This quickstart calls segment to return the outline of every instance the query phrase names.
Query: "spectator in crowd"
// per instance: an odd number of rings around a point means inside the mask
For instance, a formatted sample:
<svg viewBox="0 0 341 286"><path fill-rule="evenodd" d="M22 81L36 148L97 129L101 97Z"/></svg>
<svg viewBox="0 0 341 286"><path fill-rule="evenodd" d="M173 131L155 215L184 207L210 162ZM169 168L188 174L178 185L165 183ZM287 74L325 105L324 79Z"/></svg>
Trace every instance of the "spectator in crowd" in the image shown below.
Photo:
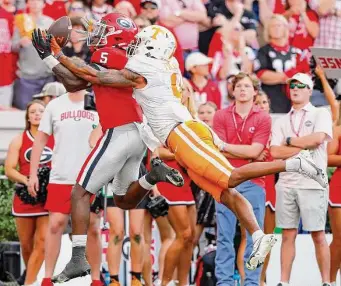
<svg viewBox="0 0 341 286"><path fill-rule="evenodd" d="M214 77L217 77L222 80L226 79L229 74L237 74L240 72L251 73L253 69L252 62L256 56L252 49L246 45L246 41L243 33L243 26L238 22L231 22L226 20L222 28L215 32L215 33L210 44L208 55L214 59L212 67L212 73Z"/></svg>
<svg viewBox="0 0 341 286"><path fill-rule="evenodd" d="M282 228L281 263L281 281L278 285L284 286L289 285L291 270L295 255L295 243L300 216L302 218L303 230L310 231L315 247L316 256L322 278L322 282L324 286L330 285L330 254L325 235L326 218L328 203L328 190L323 188L313 180L300 174L288 173L280 173L276 188L276 226ZM318 109L309 102L313 87L313 82L307 74L297 73L288 82L293 106L290 112L274 122L270 152L274 159L286 159L295 155L303 149L307 149L306 156L315 162L318 167L324 171L327 167L327 143L332 137L332 123L330 113L325 109Z"/></svg>
<svg viewBox="0 0 341 286"><path fill-rule="evenodd" d="M310 8L306 0L287 0L287 7L286 11L283 15L285 16L289 23L289 32L290 30L289 39L289 44L303 51L309 49L313 46L315 39L319 33L319 21L317 13Z"/></svg>
<svg viewBox="0 0 341 286"><path fill-rule="evenodd" d="M310 7L317 12L320 18L320 27L319 32L314 44L314 47L328 48L335 49L341 49L341 1L326 0L322 1L312 0L309 3Z"/></svg>
<svg viewBox="0 0 341 286"><path fill-rule="evenodd" d="M137 25L139 30L141 30L146 27L151 25L150 19L149 21L148 18L145 17L141 15L139 15L134 18L134 21L136 25Z"/></svg>
<svg viewBox="0 0 341 286"><path fill-rule="evenodd" d="M186 55L198 49L199 29L199 25L205 23L207 18L206 11L204 6L200 0L161 0L162 5L162 9L160 11L160 19L165 25L174 29L174 32L178 39L178 41L182 48L186 59Z"/></svg>
<svg viewBox="0 0 341 286"><path fill-rule="evenodd" d="M52 100L66 93L66 89L65 88L61 83L57 82L50 82L52 83L48 83L43 87L42 92L33 96L34 99L38 99L44 102L45 106L46 105Z"/></svg>
<svg viewBox="0 0 341 286"><path fill-rule="evenodd" d="M276 202L275 179L275 175L270 175L265 177L266 206L265 212L264 225L264 233L268 234L273 233L276 226L275 221L275 208ZM265 112L270 113L271 106L269 97L265 93L260 91L257 95L255 99L255 105ZM270 257L270 253L265 260L262 270L260 282L260 286L266 286L265 281L266 283L266 273ZM264 161L271 161L272 159L269 151L269 147L271 139L271 137L265 149L257 160Z"/></svg>
<svg viewBox="0 0 341 286"><path fill-rule="evenodd" d="M84 35L83 35L78 31L85 31L85 29L81 21L81 18L77 17L73 17L75 18L71 18L72 28L71 34L70 36L70 40L67 45L63 48L63 52L66 56L71 57L75 56L80 58L86 62L87 63L89 63L91 58L91 53L85 41L80 39L84 39Z"/></svg>
<svg viewBox="0 0 341 286"><path fill-rule="evenodd" d="M15 28L12 46L12 50L19 52L18 70L17 72L18 78L15 83L14 88L14 106L20 109L24 109L27 104L32 98L33 95L39 93L47 82L51 82L54 79L51 72L44 62L41 61L31 42L31 34L34 28L48 29L52 23L53 19L42 14L44 4L44 0L27 0L27 8L29 9L29 13L18 14L15 18Z"/></svg>
<svg viewBox="0 0 341 286"><path fill-rule="evenodd" d="M83 17L90 14L88 7L87 8L83 1L79 1L75 0L77 1L73 1L66 6L68 6L67 11L68 11L68 15L70 18Z"/></svg>
<svg viewBox="0 0 341 286"><path fill-rule="evenodd" d="M248 75L240 72L234 79L233 84L233 94L235 98L235 104L225 109L216 112L213 123L213 127L220 139L227 143L224 155L228 158L230 163L235 167L240 167L247 164L252 160L257 160L262 153L268 142L271 130L271 116L254 105L254 97L258 94L259 82ZM235 234L237 219L235 215L227 208L223 204L216 203L217 215L217 226L218 232L216 262L216 276L218 281L218 285L231 285L235 282L233 280L235 261L235 251L233 245ZM263 226L265 207L265 203L264 178L258 178L245 182L236 187L237 191L243 195L251 204L259 225ZM245 270L245 285L251 284L258 285L260 278L261 268L254 271ZM252 237L247 233L247 245L244 257L246 260L252 251Z"/></svg>
<svg viewBox="0 0 341 286"><path fill-rule="evenodd" d="M184 73L184 62L183 53L182 49L181 44L178 39L172 28L166 25L162 22L161 22L159 17L160 13L161 4L160 0L141 0L141 16L148 18L152 25L159 25L165 27L171 31L175 37L178 44L174 54L174 56L177 60L178 61L181 72Z"/></svg>
<svg viewBox="0 0 341 286"><path fill-rule="evenodd" d="M27 271L24 285L32 285L36 282L38 273L44 260L44 244L48 221L48 213L42 202L34 205L24 201L15 193L13 199L12 213L15 218L16 226L21 248L21 251ZM42 101L34 100L27 105L25 118L26 122L25 131L14 138L10 144L5 164L5 171L6 175L10 180L19 184L16 188L27 187L30 170L31 150L38 131L38 127L43 113L45 109L45 105ZM54 144L53 136L47 138L47 143L44 149L44 155L38 158L39 166L51 166L51 162Z"/></svg>
<svg viewBox="0 0 341 286"><path fill-rule="evenodd" d="M67 15L66 4L69 1L67 0L46 0L45 3L44 9L43 10L43 14L55 20L59 19L60 17L65 16Z"/></svg>
<svg viewBox="0 0 341 286"><path fill-rule="evenodd" d="M191 184L192 190L196 205L197 211L197 218L195 231L194 246L198 245L201 236L205 227L216 227L216 221L215 202L213 197L209 193L202 190L192 181ZM201 104L198 109L198 118L212 128L213 126L213 119L215 114L217 110L217 106L212 102L208 101L208 102Z"/></svg>
<svg viewBox="0 0 341 286"><path fill-rule="evenodd" d="M194 92L193 96L196 109L202 104L206 103L208 101L214 102L218 109L220 109L222 100L221 95L217 83L210 79L209 64L212 64L212 59L203 54L199 52L194 52L187 56L185 66L190 75L190 83L192 87Z"/></svg>
<svg viewBox="0 0 341 286"><path fill-rule="evenodd" d="M88 140L94 125L98 125L98 117L95 112L84 110L84 100L85 90L72 93L67 93L54 100L47 106L40 124L31 158L29 185L29 191L32 196L36 195L38 184L36 173L40 156L49 136L53 133L55 140L55 146L54 150L55 154L52 159L54 168L51 173L48 188L48 195L45 207L49 212L49 222L46 237L45 260L45 278L43 279L42 286L52 286L52 277L60 250L62 234L67 224L69 215L71 211L71 192L72 188L75 183L77 175L90 149ZM100 261L98 261L97 266L92 269L92 277L99 277ZM90 269L89 265L82 265L86 274ZM59 280L56 282L65 282Z"/></svg>
<svg viewBox="0 0 341 286"><path fill-rule="evenodd" d="M119 1L115 6L116 12L122 13L123 14L131 18L134 18L137 14L135 9L133 5L128 1Z"/></svg>
<svg viewBox="0 0 341 286"><path fill-rule="evenodd" d="M208 15L212 20L210 24L210 29L201 33L199 41L200 51L206 54L208 50L212 38L216 30L218 29L226 23L226 19L230 21L234 28L236 23L240 23L243 28L243 34L247 44L253 48L258 48L257 35L256 28L257 30L257 22L256 17L254 13L247 10L242 3L238 0L226 0L224 1L218 1L217 4L213 3L207 7L208 11L207 10Z"/></svg>
<svg viewBox="0 0 341 286"><path fill-rule="evenodd" d="M90 19L94 19L92 20L97 21L101 20L102 17L109 13L113 12L114 10L113 6L110 5L106 3L106 0L95 0L91 1L90 9L88 12L87 17Z"/></svg>
<svg viewBox="0 0 341 286"><path fill-rule="evenodd" d="M12 52L12 41L14 22L14 15L16 11L14 4L14 0L3 0L0 4L0 60L2 68L0 70L0 106L9 107L12 105L13 89L13 82L15 78L16 62L15 64L16 56Z"/></svg>
<svg viewBox="0 0 341 286"><path fill-rule="evenodd" d="M171 226L167 217L163 217L161 216L155 219L160 236L161 247L159 251L157 259L158 261L158 272L152 272L152 265L151 248L153 240L152 233L152 227L153 219L150 213L148 211L145 215L144 226L144 231L145 245L144 249L145 255L144 255L143 278L146 286L161 286L161 280L163 276L164 264L166 254L169 247L172 243L174 239L174 232ZM152 196L155 197L159 196L160 193L155 185L155 189L153 191Z"/></svg>
<svg viewBox="0 0 341 286"><path fill-rule="evenodd" d="M257 58L254 63L255 72L262 83L262 88L269 97L271 101L272 111L275 113L285 113L289 111L291 107L291 102L287 95L285 83L287 79L297 72L309 72L310 68L306 57L300 54L298 50L289 45L289 28L287 20L282 15L274 14L268 22L264 32L264 39L269 43L259 49Z"/></svg>

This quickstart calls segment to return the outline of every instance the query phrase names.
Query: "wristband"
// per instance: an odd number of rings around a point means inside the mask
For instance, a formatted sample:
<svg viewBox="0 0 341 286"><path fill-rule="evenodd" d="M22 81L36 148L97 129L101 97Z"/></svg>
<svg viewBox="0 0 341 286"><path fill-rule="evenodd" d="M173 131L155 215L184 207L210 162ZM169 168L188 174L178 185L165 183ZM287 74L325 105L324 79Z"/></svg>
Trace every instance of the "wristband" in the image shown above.
<svg viewBox="0 0 341 286"><path fill-rule="evenodd" d="M49 56L44 59L43 60L48 67L52 70L53 68L59 64L59 61L56 59L51 55Z"/></svg>
<svg viewBox="0 0 341 286"><path fill-rule="evenodd" d="M291 145L291 137L287 137L286 140L286 145L289 146Z"/></svg>
<svg viewBox="0 0 341 286"><path fill-rule="evenodd" d="M54 56L58 61L60 57L64 55L62 51L59 52L59 53Z"/></svg>

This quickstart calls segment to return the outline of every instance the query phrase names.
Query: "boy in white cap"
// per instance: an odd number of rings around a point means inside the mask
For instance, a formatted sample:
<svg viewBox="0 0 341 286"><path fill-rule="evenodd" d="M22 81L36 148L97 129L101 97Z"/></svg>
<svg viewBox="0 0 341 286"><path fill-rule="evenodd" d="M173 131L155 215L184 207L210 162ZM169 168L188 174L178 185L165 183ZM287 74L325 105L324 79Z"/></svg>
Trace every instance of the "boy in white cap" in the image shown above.
<svg viewBox="0 0 341 286"><path fill-rule="evenodd" d="M276 226L283 229L281 251L281 281L278 286L288 286L293 262L295 258L295 243L300 216L302 219L303 229L310 232L315 246L316 256L322 278L323 286L330 286L330 254L328 244L325 237L325 228L328 203L328 188L323 188L313 180L299 173L286 172L288 173L280 173L278 182L276 186ZM308 74L298 73L287 81L289 86L292 105L290 112L281 118L275 121L272 132L272 138L270 151L273 159L287 159L298 154L303 149L309 150L306 156L311 156L315 164L324 171L327 167L327 142L332 139L332 123L331 116L326 109L314 107L310 102L310 98L314 85Z"/></svg>
<svg viewBox="0 0 341 286"><path fill-rule="evenodd" d="M191 74L190 82L193 88L194 92L194 97L195 103L197 108L208 101L214 102L220 110L222 100L221 95L217 83L210 79L210 73L209 66L212 62L214 60L199 52L194 52L189 55L186 59L185 66L186 70Z"/></svg>

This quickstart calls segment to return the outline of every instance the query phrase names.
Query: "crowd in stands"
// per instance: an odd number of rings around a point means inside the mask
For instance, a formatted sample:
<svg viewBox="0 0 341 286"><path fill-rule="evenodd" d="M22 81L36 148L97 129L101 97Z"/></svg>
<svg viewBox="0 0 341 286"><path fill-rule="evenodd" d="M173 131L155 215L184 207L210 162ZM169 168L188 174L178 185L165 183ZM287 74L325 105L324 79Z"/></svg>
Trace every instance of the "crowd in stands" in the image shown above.
<svg viewBox="0 0 341 286"><path fill-rule="evenodd" d="M295 89L311 89L310 105L299 120L295 118L291 128L296 130L299 138L305 113L314 111L313 107L330 106L331 120L325 118L321 121L329 131L320 130L328 135L334 125L334 138L324 138L319 144L327 146L328 140L329 165L336 168L341 165L336 157L339 153L339 106L336 100L341 93L341 81L328 79L320 66L313 63L311 47L341 49L341 0L145 0L115 1L95 0L61 0L0 0L0 110L25 110L32 99L41 99L45 104L66 92L62 84L58 83L53 74L39 57L31 42L31 32L36 28L47 29L59 17L67 15L71 18L72 30L69 43L62 50L69 57L76 56L88 63L92 54L84 41L79 40L84 36L78 31L85 30L81 17L98 21L106 14L115 11L131 17L140 29L155 24L166 27L175 34L178 45L174 55L178 61L199 118L216 131L220 138L232 146L248 146L241 154L238 148L232 148L226 156L235 168L255 161L271 161L274 154L270 152L271 146L283 143L271 137L271 118L269 113L293 114L291 91ZM236 217L222 205L214 202L212 197L205 195L196 185L192 184L193 197L190 201L195 201L197 210L196 227L190 229L191 247L197 243L204 227L217 227L218 243L216 275L220 285L231 285L235 261L245 285L265 285L265 269L250 273L242 268L244 258L250 253L252 246L251 236L245 234L245 229L239 227ZM272 233L276 225L275 220L275 176L245 182L236 189L251 202L260 225L264 226L265 233ZM330 279L326 279L326 270L320 269L323 282L334 282L341 264L341 231L340 227L341 211L341 196L334 193L340 185L334 176L332 197L329 212L334 238L332 245ZM242 73L253 80L252 87L257 93L254 99L235 98L236 76ZM169 224L158 221L164 248L162 254L163 260L174 237ZM308 75L314 79L314 87L296 78L292 86L286 82L298 73ZM324 237L313 236L316 249L325 260L330 260L322 246ZM178 246L189 244L188 235L184 238L185 229L175 229ZM243 252L237 253L232 249L236 231L241 233ZM237 102L255 101L251 111L236 110ZM146 285L151 285L150 266L145 262L143 272ZM150 238L150 216L145 221L145 239ZM287 285L290 271L286 269L287 276L281 276L282 286ZM314 227L307 227L307 231L315 231ZM296 238L289 235L291 243ZM118 279L116 266L114 276ZM310 135L308 130L303 135ZM110 224L114 218L109 217ZM114 237L121 235L115 232ZM226 229L234 230L227 233Z"/></svg>
<svg viewBox="0 0 341 286"><path fill-rule="evenodd" d="M219 109L229 104L227 82L229 77L241 71L248 73L255 73L261 82L262 88L268 95L272 103L272 113L284 113L290 111L290 102L285 85L286 80L297 72L310 72L311 47L332 48L341 48L341 26L340 22L341 8L339 1L295 0L283 1L279 0L241 1L237 0L219 1L196 0L172 1L161 0L149 1L106 1L102 0L84 1L27 1L1 0L0 51L1 66L0 83L0 109L15 108L23 110L34 95L40 93L45 84L56 79L39 59L30 42L31 32L36 27L47 29L55 19L65 15L70 17L75 30L83 30L80 16L97 21L104 15L113 11L121 12L135 19L140 28L153 24L163 25L174 33L178 42L178 47L175 55L185 76L190 79L198 103L213 98ZM69 42L63 52L68 56L79 56L87 62L90 58L90 52L84 42L79 42L80 35L73 31ZM317 106L328 105L320 89L315 89L311 100ZM204 60L201 54L191 58L185 67L185 61L188 55L199 51L211 59ZM208 68L200 68L207 64Z"/></svg>

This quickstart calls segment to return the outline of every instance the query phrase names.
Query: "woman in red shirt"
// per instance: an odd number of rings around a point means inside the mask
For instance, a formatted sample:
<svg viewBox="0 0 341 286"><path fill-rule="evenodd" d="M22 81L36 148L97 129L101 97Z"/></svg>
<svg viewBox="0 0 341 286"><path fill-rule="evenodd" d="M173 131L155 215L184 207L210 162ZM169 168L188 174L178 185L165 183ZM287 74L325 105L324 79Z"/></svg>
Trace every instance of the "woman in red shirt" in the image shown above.
<svg viewBox="0 0 341 286"><path fill-rule="evenodd" d="M44 260L44 245L45 237L48 221L48 213L44 208L44 203L38 203L34 205L23 202L16 194L14 194L12 210L12 213L15 218L18 236L20 241L22 254L27 270L26 274L25 285L31 285L36 281L37 275ZM6 176L12 181L27 186L30 167L30 158L35 136L43 113L45 109L45 104L39 100L34 100L27 105L26 112L26 127L24 132L16 136L12 141L10 145L5 163L5 170ZM44 165L50 166L51 162L54 143L52 137L50 137L41 157L40 162L40 167Z"/></svg>
<svg viewBox="0 0 341 286"><path fill-rule="evenodd" d="M312 47L317 36L319 32L319 21L317 13L311 9L307 4L307 0L288 0L286 10L283 16L285 16L289 23L289 44L303 51Z"/></svg>

